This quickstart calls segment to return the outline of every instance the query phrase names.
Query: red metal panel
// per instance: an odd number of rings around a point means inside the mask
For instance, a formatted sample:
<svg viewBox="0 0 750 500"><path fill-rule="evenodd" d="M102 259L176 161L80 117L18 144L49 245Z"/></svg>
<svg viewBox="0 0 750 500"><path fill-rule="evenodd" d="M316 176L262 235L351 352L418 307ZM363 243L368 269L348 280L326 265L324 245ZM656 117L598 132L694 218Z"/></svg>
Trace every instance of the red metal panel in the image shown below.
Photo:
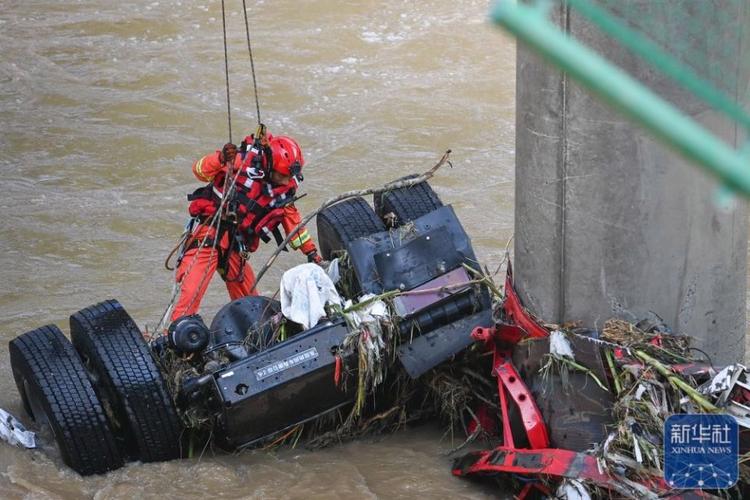
<svg viewBox="0 0 750 500"><path fill-rule="evenodd" d="M548 331L535 320L531 316L524 308L520 300L513 287L512 268L509 261L508 265L505 283L505 292L506 296L503 305L503 310L505 311L507 322L516 325L525 331L529 337L537 338L542 337L546 337L549 335Z"/></svg>
<svg viewBox="0 0 750 500"><path fill-rule="evenodd" d="M545 423L533 397L526 385L521 379L517 371L508 358L505 362L496 367L495 372L509 394L519 409L524 428L528 437L529 444L532 449L545 448L549 447L549 439ZM505 408L503 408L503 424L510 420L506 413Z"/></svg>

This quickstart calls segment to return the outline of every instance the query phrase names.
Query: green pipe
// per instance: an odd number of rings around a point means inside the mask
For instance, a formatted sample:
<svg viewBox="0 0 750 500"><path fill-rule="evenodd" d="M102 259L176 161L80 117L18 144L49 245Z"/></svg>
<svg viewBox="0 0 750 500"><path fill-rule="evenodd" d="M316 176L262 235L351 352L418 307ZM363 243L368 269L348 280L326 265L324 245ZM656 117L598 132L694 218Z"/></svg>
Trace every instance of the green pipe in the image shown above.
<svg viewBox="0 0 750 500"><path fill-rule="evenodd" d="M734 149L708 132L693 120L665 101L623 71L580 43L567 36L556 26L544 17L543 11L527 5L506 0L499 0L490 14L494 21L534 49L551 62L565 71L580 83L651 132L659 139L689 159L699 164L717 176L730 188L750 197L750 163Z"/></svg>
<svg viewBox="0 0 750 500"><path fill-rule="evenodd" d="M673 58L658 45L647 38L638 34L612 17L606 10L595 5L587 0L566 0L570 5L579 13L601 28L602 31L642 58L674 81L723 112L750 131L750 117L728 97L718 90L709 82L702 78L693 71Z"/></svg>

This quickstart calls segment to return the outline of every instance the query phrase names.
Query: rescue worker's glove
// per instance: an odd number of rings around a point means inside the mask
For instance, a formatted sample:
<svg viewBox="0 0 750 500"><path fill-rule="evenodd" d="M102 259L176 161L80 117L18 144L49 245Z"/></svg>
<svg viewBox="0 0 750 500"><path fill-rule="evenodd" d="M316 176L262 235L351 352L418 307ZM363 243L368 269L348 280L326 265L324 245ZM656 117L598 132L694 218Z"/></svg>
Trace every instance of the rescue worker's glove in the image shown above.
<svg viewBox="0 0 750 500"><path fill-rule="evenodd" d="M306 253L309 264L310 263L314 263L320 265L323 263L323 260L316 250L314 250L307 254Z"/></svg>
<svg viewBox="0 0 750 500"><path fill-rule="evenodd" d="M228 143L223 146L221 153L221 159L222 163L227 164L233 164L237 153L237 146L232 143Z"/></svg>

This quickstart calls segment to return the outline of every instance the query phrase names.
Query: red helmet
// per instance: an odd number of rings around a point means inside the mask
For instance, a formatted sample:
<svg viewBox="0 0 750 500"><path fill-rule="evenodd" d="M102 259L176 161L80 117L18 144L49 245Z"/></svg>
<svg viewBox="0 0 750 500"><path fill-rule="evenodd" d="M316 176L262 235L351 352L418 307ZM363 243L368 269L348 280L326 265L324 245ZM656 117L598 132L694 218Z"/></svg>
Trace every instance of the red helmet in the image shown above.
<svg viewBox="0 0 750 500"><path fill-rule="evenodd" d="M272 169L282 175L287 176L292 175L294 164L297 163L300 169L304 166L304 160L300 146L295 140L287 136L273 136L269 141L269 145L272 151Z"/></svg>

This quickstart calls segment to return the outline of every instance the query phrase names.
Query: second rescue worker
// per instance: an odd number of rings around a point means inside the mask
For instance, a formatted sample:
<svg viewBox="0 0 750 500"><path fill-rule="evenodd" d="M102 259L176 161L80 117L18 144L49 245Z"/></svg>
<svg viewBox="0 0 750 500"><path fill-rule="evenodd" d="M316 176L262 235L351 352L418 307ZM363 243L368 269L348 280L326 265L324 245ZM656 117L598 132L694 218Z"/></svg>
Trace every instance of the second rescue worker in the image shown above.
<svg viewBox="0 0 750 500"><path fill-rule="evenodd" d="M245 257L257 249L260 240L269 241L271 235L281 242L278 226L282 227L287 235L300 223L301 217L293 202L296 190L299 186L304 159L299 144L292 138L285 136L273 136L261 127L258 140L253 136L247 136L239 151L235 144L227 143L222 150L200 158L192 167L195 177L209 184L188 195L190 215L194 217L194 223L178 264L176 279L180 286L180 295L172 313L171 320L196 313L214 272L219 270L232 300L258 292L251 291L256 277ZM301 250L308 257L308 261L318 263L322 260L307 230L303 226L289 243L292 248ZM225 202L218 231L215 224L210 224L222 203L225 189L231 194Z"/></svg>

